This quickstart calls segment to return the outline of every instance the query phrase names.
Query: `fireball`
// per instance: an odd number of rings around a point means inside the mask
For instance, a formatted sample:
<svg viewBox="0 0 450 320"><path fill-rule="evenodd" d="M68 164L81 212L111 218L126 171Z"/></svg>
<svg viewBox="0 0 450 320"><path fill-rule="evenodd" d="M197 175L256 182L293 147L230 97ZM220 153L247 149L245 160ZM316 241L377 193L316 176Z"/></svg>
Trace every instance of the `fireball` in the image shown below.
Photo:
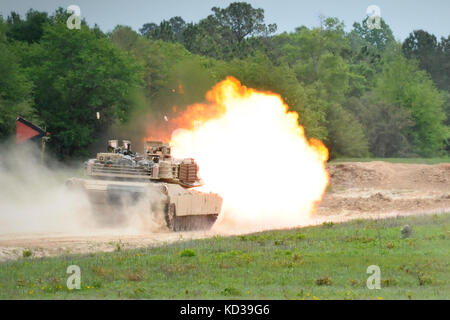
<svg viewBox="0 0 450 320"><path fill-rule="evenodd" d="M193 157L200 166L199 174L205 184L201 190L218 193L224 198L224 206L215 228L220 228L258 230L293 227L307 223L324 194L329 181L325 164L328 158L328 150L320 141L306 138L303 127L299 125L299 115L295 112L291 112L280 96L269 92L263 92L243 86L237 79L229 77L207 93L208 103L189 108L183 116L177 120L178 125L184 122L191 124L173 131L170 142L173 155L178 158ZM208 110L206 118L198 110Z"/></svg>

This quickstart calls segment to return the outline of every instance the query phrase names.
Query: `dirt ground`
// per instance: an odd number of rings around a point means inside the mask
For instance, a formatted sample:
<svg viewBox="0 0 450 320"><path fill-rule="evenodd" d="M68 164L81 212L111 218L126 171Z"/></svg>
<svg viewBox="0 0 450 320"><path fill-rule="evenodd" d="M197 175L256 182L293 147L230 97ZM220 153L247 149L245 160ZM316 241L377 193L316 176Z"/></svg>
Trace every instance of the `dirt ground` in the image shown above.
<svg viewBox="0 0 450 320"><path fill-rule="evenodd" d="M449 211L450 205L450 163L445 163L434 165L408 164L396 164L377 161L364 163L345 163L329 165L328 169L331 179L331 186L324 198L318 210L318 216L337 215L363 216L393 214L421 213Z"/></svg>
<svg viewBox="0 0 450 320"><path fill-rule="evenodd" d="M331 181L329 189L319 206L317 212L311 219L311 225L319 224L325 221L341 222L353 219L375 219L387 217L417 214L430 214L450 212L450 163L432 165L410 164L395 164L376 161L361 163L356 162L332 164L328 165ZM23 249L31 250L34 257L51 256L65 254L88 253L102 251L106 252L115 250L159 245L181 240L205 238L215 235L215 231L187 232L162 232L143 234L123 234L106 230L99 234L89 235L47 234L38 233L0 235L0 262L22 257Z"/></svg>

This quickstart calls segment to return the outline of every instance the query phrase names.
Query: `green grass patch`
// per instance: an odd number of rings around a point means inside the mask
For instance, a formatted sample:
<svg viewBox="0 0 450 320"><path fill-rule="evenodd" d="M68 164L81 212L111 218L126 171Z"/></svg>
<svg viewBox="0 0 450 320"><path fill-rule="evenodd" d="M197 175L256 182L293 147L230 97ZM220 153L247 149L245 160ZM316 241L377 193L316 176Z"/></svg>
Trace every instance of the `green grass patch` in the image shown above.
<svg viewBox="0 0 450 320"><path fill-rule="evenodd" d="M232 237L215 237L208 239L185 241L159 247L81 255L68 255L50 258L38 258L28 257L0 264L0 299L231 299L426 299L450 299L450 214L443 214L376 220L357 220L345 223L279 231L271 231ZM81 270L81 289L67 290L66 282L69 276L66 272L69 265L78 265ZM378 265L381 270L381 290L369 290L366 285L369 275L366 271L369 265ZM401 229L406 223L410 225L413 231L410 237L403 239Z"/></svg>
<svg viewBox="0 0 450 320"><path fill-rule="evenodd" d="M32 251L30 250L23 250L22 253L23 258L27 258L32 256Z"/></svg>
<svg viewBox="0 0 450 320"><path fill-rule="evenodd" d="M191 257L195 256L195 252L193 250L189 249L186 249L180 252L180 254L181 257Z"/></svg>

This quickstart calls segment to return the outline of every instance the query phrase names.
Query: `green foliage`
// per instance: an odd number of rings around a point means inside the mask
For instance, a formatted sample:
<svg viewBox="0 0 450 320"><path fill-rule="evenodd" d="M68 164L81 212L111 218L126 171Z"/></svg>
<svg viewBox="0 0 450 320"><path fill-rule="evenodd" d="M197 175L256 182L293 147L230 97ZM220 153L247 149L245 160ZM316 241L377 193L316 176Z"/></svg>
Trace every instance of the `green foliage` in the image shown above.
<svg viewBox="0 0 450 320"><path fill-rule="evenodd" d="M438 45L437 40L435 36L423 30L415 30L406 38L402 45L402 49L406 57L411 58L419 58L419 66L423 69L432 74L436 66L433 60L437 58Z"/></svg>
<svg viewBox="0 0 450 320"><path fill-rule="evenodd" d="M8 17L7 22L8 26L7 37L11 40L25 41L29 43L38 42L41 38L44 31L44 27L45 23L49 23L50 21L46 12L41 12L31 9L26 13L26 19L24 20L21 19L20 15L15 12L11 12L10 16Z"/></svg>
<svg viewBox="0 0 450 320"><path fill-rule="evenodd" d="M159 26L153 28L153 26L147 24L143 30L143 34L156 40L170 41L174 41L175 39L175 34L172 29L172 27L170 23L166 21L162 21Z"/></svg>
<svg viewBox="0 0 450 320"><path fill-rule="evenodd" d="M227 38L229 43L232 44L236 42L241 43L247 36L265 34L276 32L277 27L275 23L268 26L264 25L264 10L260 8L258 9L253 8L249 3L243 2L232 2L227 8L223 9L217 7L213 7L214 17L220 27L224 30L223 35Z"/></svg>
<svg viewBox="0 0 450 320"><path fill-rule="evenodd" d="M141 82L141 67L131 56L115 47L105 38L99 38L94 31L83 25L80 30L71 30L61 23L44 26L44 34L39 45L33 45L26 56L30 77L33 81L35 89L35 108L39 116L46 124L48 129L52 134L52 142L50 146L61 157L85 156L87 151L87 147L94 141L97 136L115 122L126 120L131 108L128 94ZM101 116L100 120L96 120L96 112L100 112Z"/></svg>
<svg viewBox="0 0 450 320"><path fill-rule="evenodd" d="M368 16L360 23L355 22L353 25L353 32L371 46L372 46L380 50L383 50L395 41L392 31L388 25L385 22L383 18L380 18L380 28L369 28L367 21L368 21Z"/></svg>
<svg viewBox="0 0 450 320"><path fill-rule="evenodd" d="M329 18L322 22L323 26L320 28L313 28L312 30L305 28L298 28L295 33L281 35L278 40L282 46L282 48L280 60L288 64L295 72L298 80L305 85L314 85L321 93L320 97L327 99L333 100L333 102L340 102L348 89L349 78L351 76L348 65L343 59L341 55L348 49L348 43L344 37L343 23L336 19Z"/></svg>
<svg viewBox="0 0 450 320"><path fill-rule="evenodd" d="M374 92L378 100L384 100L407 110L411 113L414 124L407 132L407 138L416 153L425 156L430 156L438 154L442 149L445 141L449 136L449 128L443 124L446 117L443 108L444 98L435 87L432 81L424 71L419 70L415 63L406 59L397 52L385 55L384 60L385 60L382 72L377 75L376 84Z"/></svg>
<svg viewBox="0 0 450 320"><path fill-rule="evenodd" d="M304 101L311 106L317 106L312 110L316 115L320 114L325 115L312 125L306 125L306 133L311 134L311 128L324 127L323 134L319 137L325 140L331 152L331 157L342 155L366 156L368 152L367 141L361 125L355 117L344 109L341 104L345 101L345 96L357 90L363 92L367 86L364 79L364 73L359 74L353 71L348 62L343 58L350 50L349 42L345 35L343 23L334 18L322 19L320 28L309 29L304 27L297 29L295 33L287 34L285 33L275 38L281 49L279 60L291 67L295 74L296 78L309 93L309 99Z"/></svg>
<svg viewBox="0 0 450 320"><path fill-rule="evenodd" d="M33 111L30 106L31 90L31 84L19 62L13 48L14 45L0 42L0 127L0 139L4 139L13 134L15 127L15 120L18 115L34 120Z"/></svg>
<svg viewBox="0 0 450 320"><path fill-rule="evenodd" d="M151 38L155 40L160 40L174 42L172 41L183 42L184 38L183 34L186 28L186 23L181 17L177 16L169 19L169 21L164 20L158 25L154 23L147 23L139 30L142 35L148 38Z"/></svg>
<svg viewBox="0 0 450 320"><path fill-rule="evenodd" d="M444 103L443 107L446 117L445 125L448 126L450 126L450 92L446 91L445 91L443 92L442 92L444 100Z"/></svg>
<svg viewBox="0 0 450 320"><path fill-rule="evenodd" d="M140 141L148 128L153 124L157 124L157 119L163 119L165 115L171 118L176 116L191 104L203 101L206 93L217 81L222 80L217 78L216 66L218 62L211 59L194 55L187 51L180 43L167 42L141 37L128 27L118 26L109 36L113 43L133 56L143 65L143 89L137 91L132 97L135 107L129 115L129 122L113 126L113 131L124 137L133 139L133 141Z"/></svg>
<svg viewBox="0 0 450 320"><path fill-rule="evenodd" d="M436 82L437 86L443 90L450 92L450 35L446 38L442 37L440 42L438 46L440 54L438 60L434 62L441 67L433 74L433 78Z"/></svg>
<svg viewBox="0 0 450 320"><path fill-rule="evenodd" d="M182 257L192 257L196 255L194 251L190 249L186 249L182 251L181 250L180 255Z"/></svg>
<svg viewBox="0 0 450 320"><path fill-rule="evenodd" d="M32 256L32 251L27 249L25 250L23 250L22 253L22 257L24 258L28 258Z"/></svg>
<svg viewBox="0 0 450 320"><path fill-rule="evenodd" d="M327 113L328 129L328 137L326 141L330 151L330 158L334 158L338 156L346 155L350 155L353 157L364 157L368 155L368 143L362 126L354 116L348 112L339 104L334 104L329 109Z"/></svg>
<svg viewBox="0 0 450 320"><path fill-rule="evenodd" d="M219 30L219 27L212 16L207 17L207 18L200 20L198 24L188 24L186 28L183 32L183 44L190 52L201 55L215 58L228 59L232 58L232 49L226 42Z"/></svg>
<svg viewBox="0 0 450 320"><path fill-rule="evenodd" d="M8 28L8 27L5 21L4 20L2 15L0 13L0 42L6 42L7 40L7 36L6 36Z"/></svg>
<svg viewBox="0 0 450 320"><path fill-rule="evenodd" d="M106 36L97 25L90 29L83 19L81 30L69 30L66 26L68 14L64 8L58 8L52 15L30 9L24 18L13 12L4 20L0 15L0 139L4 140L14 132L14 119L19 114L48 129L53 136L49 147L61 158L84 157L88 149L106 132L140 141L148 128L159 119L175 117L190 104L203 101L206 91L230 74L247 86L279 94L291 110L299 113L299 123L304 126L307 137L322 139L331 151L331 156L366 157L370 154L380 157L423 155L431 156L450 152L450 37L438 39L424 30L415 30L401 45L395 41L391 29L382 18L380 29L370 29L366 19L353 25L353 30L346 33L344 23L337 18L321 17L319 26L311 28L300 26L294 32L272 35L276 30L276 24L266 24L264 10L243 2L233 2L225 8L212 7L212 14L195 23L188 23L178 16L157 23L147 23L137 32L126 26L119 25ZM95 119L96 112L100 112L100 120Z"/></svg>
<svg viewBox="0 0 450 320"><path fill-rule="evenodd" d="M408 156L413 153L407 138L407 132L411 129L414 124L409 110L374 98L367 94L362 100L354 97L349 98L345 105L347 110L357 117L363 127L369 143L369 149L372 155L378 157Z"/></svg>
<svg viewBox="0 0 450 320"><path fill-rule="evenodd" d="M245 2L234 2L225 8L212 7L213 13L196 24L192 23L186 24L182 18L178 17L174 17L167 21L163 20L159 26L153 23L144 24L140 31L145 36L155 39L159 39L167 41L177 41L183 44L190 52L215 58L230 60L237 57L242 58L246 57L255 51L249 37L266 37L275 32L277 28L276 24L265 25L264 20L264 10L259 8L254 8L249 4Z"/></svg>
<svg viewBox="0 0 450 320"><path fill-rule="evenodd" d="M423 30L414 30L405 40L402 45L403 52L407 58L412 58L417 59L420 68L428 72L438 88L442 90L450 91L450 38L446 39L443 37L439 43L435 36Z"/></svg>

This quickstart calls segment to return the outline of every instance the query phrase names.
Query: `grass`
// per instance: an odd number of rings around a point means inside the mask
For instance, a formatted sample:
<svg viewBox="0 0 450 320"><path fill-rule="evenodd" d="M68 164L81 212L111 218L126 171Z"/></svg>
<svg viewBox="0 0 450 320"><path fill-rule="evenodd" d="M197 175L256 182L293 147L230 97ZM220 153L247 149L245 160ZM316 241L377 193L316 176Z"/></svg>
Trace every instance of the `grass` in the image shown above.
<svg viewBox="0 0 450 320"><path fill-rule="evenodd" d="M207 239L180 242L160 247L81 255L70 255L51 258L25 258L0 264L0 299L134 299L138 298L155 299L450 299L450 214L444 214L377 220L357 220L341 224L327 224L307 228L265 232L233 237L215 237ZM66 281L69 276L66 271L69 265L78 265L81 269L81 289L67 290ZM381 290L369 290L366 285L369 276L366 272L369 265L378 265L381 270ZM409 238L402 238L401 229L407 223L413 228Z"/></svg>
<svg viewBox="0 0 450 320"><path fill-rule="evenodd" d="M32 256L32 251L30 250L23 250L22 253L23 258L27 258Z"/></svg>
<svg viewBox="0 0 450 320"><path fill-rule="evenodd" d="M450 157L442 157L440 158L342 158L332 159L331 163L354 162L361 162L382 161L392 163L400 163L423 164L433 164L446 163L450 163Z"/></svg>

